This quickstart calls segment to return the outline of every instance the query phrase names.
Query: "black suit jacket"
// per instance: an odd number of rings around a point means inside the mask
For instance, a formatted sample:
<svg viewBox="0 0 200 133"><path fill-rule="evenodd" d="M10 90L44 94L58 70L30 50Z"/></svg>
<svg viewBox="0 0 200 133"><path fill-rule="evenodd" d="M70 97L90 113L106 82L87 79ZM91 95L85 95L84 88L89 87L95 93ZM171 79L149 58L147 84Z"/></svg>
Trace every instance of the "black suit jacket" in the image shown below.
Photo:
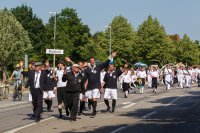
<svg viewBox="0 0 200 133"><path fill-rule="evenodd" d="M34 87L35 79L35 71L33 70L34 71L29 71L28 78L28 80L25 86L25 88L31 87L30 88L31 92L35 90L35 85ZM45 87L47 80L47 75L46 71L43 71L42 69L41 73L40 78L39 82L40 80L40 89L42 92L45 88Z"/></svg>

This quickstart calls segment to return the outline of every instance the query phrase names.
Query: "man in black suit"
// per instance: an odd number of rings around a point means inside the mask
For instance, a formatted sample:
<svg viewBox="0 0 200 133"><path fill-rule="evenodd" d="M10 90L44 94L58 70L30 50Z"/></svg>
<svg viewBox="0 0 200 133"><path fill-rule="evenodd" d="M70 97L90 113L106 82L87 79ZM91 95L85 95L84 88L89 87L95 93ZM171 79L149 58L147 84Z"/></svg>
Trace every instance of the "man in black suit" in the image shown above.
<svg viewBox="0 0 200 133"><path fill-rule="evenodd" d="M30 90L32 97L33 111L35 115L35 122L39 122L41 118L40 113L41 115L42 107L42 103L43 91L45 87L47 77L47 73L46 72L41 70L41 67L42 63L40 62L36 62L35 65L35 70L30 71L28 76L29 76L28 80L25 86L25 88L31 87L30 88Z"/></svg>

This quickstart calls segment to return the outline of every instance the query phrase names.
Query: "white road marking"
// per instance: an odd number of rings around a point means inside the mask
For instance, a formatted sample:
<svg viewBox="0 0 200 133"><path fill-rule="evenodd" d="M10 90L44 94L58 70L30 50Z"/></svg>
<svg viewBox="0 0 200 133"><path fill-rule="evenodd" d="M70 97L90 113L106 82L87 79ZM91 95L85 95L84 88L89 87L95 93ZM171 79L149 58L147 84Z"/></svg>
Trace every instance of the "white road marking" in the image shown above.
<svg viewBox="0 0 200 133"><path fill-rule="evenodd" d="M142 119L146 119L157 113L157 111L154 111L142 117Z"/></svg>
<svg viewBox="0 0 200 133"><path fill-rule="evenodd" d="M119 132L119 131L124 129L128 127L127 126L123 126L109 133L115 133Z"/></svg>
<svg viewBox="0 0 200 133"><path fill-rule="evenodd" d="M123 102L122 104L124 105L132 103L130 102Z"/></svg>
<svg viewBox="0 0 200 133"><path fill-rule="evenodd" d="M168 106L172 104L181 98L183 95L182 95L178 97L173 100L164 106Z"/></svg>
<svg viewBox="0 0 200 133"><path fill-rule="evenodd" d="M3 132L6 133L14 133L22 129L35 125L48 120L56 118L54 117L50 117L42 120L38 123L32 123L18 128L10 130L11 131Z"/></svg>
<svg viewBox="0 0 200 133"><path fill-rule="evenodd" d="M136 104L137 103L132 103L123 107L121 108L125 109L130 107Z"/></svg>
<svg viewBox="0 0 200 133"><path fill-rule="evenodd" d="M192 89L190 90L193 90L198 89L196 87Z"/></svg>

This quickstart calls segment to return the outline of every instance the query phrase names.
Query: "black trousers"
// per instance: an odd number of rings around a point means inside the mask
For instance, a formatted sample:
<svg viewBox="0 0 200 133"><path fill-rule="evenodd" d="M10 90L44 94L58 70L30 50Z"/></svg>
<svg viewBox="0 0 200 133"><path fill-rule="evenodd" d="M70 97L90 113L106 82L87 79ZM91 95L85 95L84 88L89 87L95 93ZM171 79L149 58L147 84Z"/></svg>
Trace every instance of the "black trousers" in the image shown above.
<svg viewBox="0 0 200 133"><path fill-rule="evenodd" d="M65 90L66 92L66 87L58 87L57 90L57 97L58 105L59 105L63 102L65 101L65 92L66 94Z"/></svg>
<svg viewBox="0 0 200 133"><path fill-rule="evenodd" d="M69 109L71 114L71 118L76 118L78 111L79 97L80 93L78 92L67 92L66 94L66 98L65 105L66 103L65 107L66 105Z"/></svg>
<svg viewBox="0 0 200 133"><path fill-rule="evenodd" d="M158 89L157 88L157 79L158 78L154 77L152 79L152 88Z"/></svg>
<svg viewBox="0 0 200 133"><path fill-rule="evenodd" d="M32 99L33 109L36 119L40 119L40 115L42 111L42 102L43 92L39 89L41 88L36 88L38 89L31 90Z"/></svg>
<svg viewBox="0 0 200 133"><path fill-rule="evenodd" d="M123 82L122 87L124 92L129 90L130 86L129 83L127 83Z"/></svg>

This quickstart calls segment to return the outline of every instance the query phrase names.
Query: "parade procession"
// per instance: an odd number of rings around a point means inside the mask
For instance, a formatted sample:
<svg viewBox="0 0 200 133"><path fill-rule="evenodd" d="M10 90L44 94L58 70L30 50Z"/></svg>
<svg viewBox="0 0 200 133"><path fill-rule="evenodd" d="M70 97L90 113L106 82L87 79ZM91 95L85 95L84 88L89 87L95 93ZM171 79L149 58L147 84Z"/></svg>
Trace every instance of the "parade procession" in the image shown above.
<svg viewBox="0 0 200 133"><path fill-rule="evenodd" d="M200 133L200 32L199 28L200 20L199 14L200 10L200 1L196 0L190 1L189 0L181 1L176 0L170 1L161 1L157 0L153 1L145 0L132 1L112 0L86 0L82 1L74 0L61 0L57 1L53 0L20 0L16 1L10 0L2 0L0 3L0 133L77 133L81 132L92 133Z"/></svg>
<svg viewBox="0 0 200 133"><path fill-rule="evenodd" d="M58 110L58 116L61 120L63 117L63 108L67 118L72 121L76 121L77 116L84 115L84 111L88 110L92 111L90 118L94 118L97 113L97 99L101 98L101 94L104 99L105 105L105 111L108 112L114 113L118 98L117 94L119 90L124 92L124 98L128 98L131 95L144 94L146 89L151 89L155 95L159 90L157 90L158 86L165 86L165 90L169 91L172 89L178 89L189 88L195 85L200 86L200 66L186 66L182 63L172 64L167 64L161 68L156 65L147 66L145 63L136 63L130 67L127 62L118 69L115 66L114 62L117 52L113 52L107 61L96 65L94 57L91 57L89 62L82 62L74 63L68 56L63 60L58 61L57 66L55 70L48 61L44 62L30 62L28 71L23 71L21 64L16 64L16 70L14 70L10 79L15 79L15 89L19 89L23 79L19 77L26 77L29 79L25 83L25 90L29 90L29 99L32 103L33 109L33 116L35 117L35 121L38 122L41 120L41 114L46 107L47 112L51 112L52 103L52 99L56 97ZM16 101L16 93L13 93L13 100ZM109 102L110 98L112 101L112 108L110 107ZM72 65L68 66L67 67L67 63ZM47 104L43 106L43 102ZM87 106L85 105L87 100Z"/></svg>

